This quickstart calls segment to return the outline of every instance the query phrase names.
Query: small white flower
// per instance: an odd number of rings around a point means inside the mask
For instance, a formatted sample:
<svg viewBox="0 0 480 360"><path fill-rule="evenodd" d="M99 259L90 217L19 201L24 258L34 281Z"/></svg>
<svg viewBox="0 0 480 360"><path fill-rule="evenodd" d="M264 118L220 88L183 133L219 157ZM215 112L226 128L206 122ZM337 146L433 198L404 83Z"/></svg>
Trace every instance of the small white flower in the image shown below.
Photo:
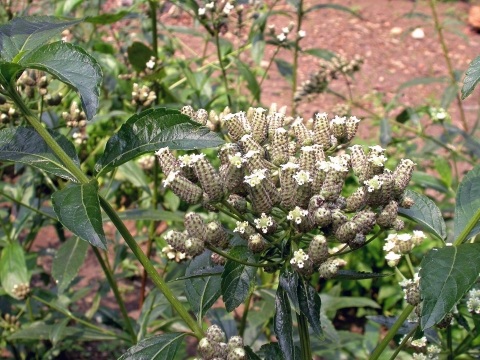
<svg viewBox="0 0 480 360"><path fill-rule="evenodd" d="M480 290L478 289L473 289L468 292L467 308L469 312L475 312L476 314L480 314Z"/></svg>
<svg viewBox="0 0 480 360"><path fill-rule="evenodd" d="M393 252L389 252L385 257L386 261L387 259L387 264L391 267L393 267L397 265L401 257L402 256L398 254Z"/></svg>
<svg viewBox="0 0 480 360"><path fill-rule="evenodd" d="M180 171L171 171L167 177L163 182L164 186L170 186L170 185L174 180L176 176L179 172Z"/></svg>
<svg viewBox="0 0 480 360"><path fill-rule="evenodd" d="M402 241L406 242L411 240L412 236L409 234L400 234L402 235L397 235L397 239L398 241Z"/></svg>
<svg viewBox="0 0 480 360"><path fill-rule="evenodd" d="M357 123L361 121L360 119L359 119L355 116L350 116L349 121L353 123Z"/></svg>
<svg viewBox="0 0 480 360"><path fill-rule="evenodd" d="M382 148L380 145L376 145L374 146L369 146L369 149L372 151L379 153L383 153L386 149Z"/></svg>
<svg viewBox="0 0 480 360"><path fill-rule="evenodd" d="M289 28L287 27L283 27L282 29L282 33L286 35L290 32Z"/></svg>
<svg viewBox="0 0 480 360"><path fill-rule="evenodd" d="M226 3L225 8L224 6L223 12L228 15L230 12L230 11L234 9L234 6L232 4L228 3Z"/></svg>
<svg viewBox="0 0 480 360"><path fill-rule="evenodd" d="M236 228L232 231L234 232L238 232L243 234L245 231L245 230L249 225L250 224L246 221L242 222L238 221L236 223Z"/></svg>
<svg viewBox="0 0 480 360"><path fill-rule="evenodd" d="M412 285L413 285L413 280L409 279L405 279L398 283L402 288L406 288Z"/></svg>
<svg viewBox="0 0 480 360"><path fill-rule="evenodd" d="M157 155L161 155L163 152L167 152L169 151L169 147L165 147L158 150L158 151L153 154Z"/></svg>
<svg viewBox="0 0 480 360"><path fill-rule="evenodd" d="M368 161L372 163L373 165L378 166L384 166L384 164L387 160L387 158L383 155L372 155L368 157Z"/></svg>
<svg viewBox="0 0 480 360"><path fill-rule="evenodd" d="M265 174L267 170L268 169L261 169L259 170L255 170L251 175L245 176L245 180L244 181L252 187L254 187L262 182L263 179L265 179Z"/></svg>
<svg viewBox="0 0 480 360"><path fill-rule="evenodd" d="M383 250L387 252L389 252L393 250L396 246L396 245L395 241L387 241L383 247Z"/></svg>
<svg viewBox="0 0 480 360"><path fill-rule="evenodd" d="M199 154L191 154L190 159L190 163L195 163L199 160L203 159L205 156L205 154L203 153Z"/></svg>
<svg viewBox="0 0 480 360"><path fill-rule="evenodd" d="M258 150L251 150L247 152L244 156L245 161L247 161L247 159L251 158L260 153L260 151Z"/></svg>
<svg viewBox="0 0 480 360"><path fill-rule="evenodd" d="M421 353L413 353L412 359L413 358L415 360L427 360L427 356L425 354Z"/></svg>
<svg viewBox="0 0 480 360"><path fill-rule="evenodd" d="M327 161L320 161L316 163L317 168L325 172L329 171L331 163Z"/></svg>
<svg viewBox="0 0 480 360"><path fill-rule="evenodd" d="M308 211L306 210L301 209L300 207L296 206L295 209L290 211L287 217L288 220L295 221L295 223L300 224L302 221L302 217L304 217L308 215Z"/></svg>
<svg viewBox="0 0 480 360"><path fill-rule="evenodd" d="M364 184L368 186L367 190L369 191L367 192L372 192L376 190L380 189L383 184L383 181L379 180L379 179L378 175L375 175L372 179L364 181Z"/></svg>
<svg viewBox="0 0 480 360"><path fill-rule="evenodd" d="M198 11L198 15L200 16L204 16L206 12L206 8L199 8Z"/></svg>
<svg viewBox="0 0 480 360"><path fill-rule="evenodd" d="M427 342L427 338L425 336L419 339L413 340L411 341L411 345L415 347L422 347L426 346Z"/></svg>
<svg viewBox="0 0 480 360"><path fill-rule="evenodd" d="M286 37L284 33L282 33L278 35L277 36L278 41L283 42L286 40Z"/></svg>
<svg viewBox="0 0 480 360"><path fill-rule="evenodd" d="M272 218L264 213L263 212L260 219L256 219L254 220L257 229L261 229L263 233L267 233L268 231L268 227L272 226L273 224Z"/></svg>
<svg viewBox="0 0 480 360"><path fill-rule="evenodd" d="M335 118L331 120L331 123L334 124L345 124L346 120L346 117L343 117L335 116Z"/></svg>
<svg viewBox="0 0 480 360"><path fill-rule="evenodd" d="M296 181L298 185L304 185L305 183L312 182L313 180L310 176L310 172L302 170L292 176Z"/></svg>
<svg viewBox="0 0 480 360"><path fill-rule="evenodd" d="M427 347L428 358L429 357L431 359L437 355L441 352L441 349L437 346L433 344Z"/></svg>
<svg viewBox="0 0 480 360"><path fill-rule="evenodd" d="M150 69L153 69L154 68L156 63L154 58L152 59L151 57L150 60L146 63L146 67Z"/></svg>
<svg viewBox="0 0 480 360"><path fill-rule="evenodd" d="M299 30L298 33L298 37L300 38L304 38L306 36L306 32L303 30Z"/></svg>
<svg viewBox="0 0 480 360"><path fill-rule="evenodd" d="M230 164L231 164L237 167L237 168L241 168L242 167L242 163L246 161L246 160L242 158L242 156L240 152L238 152L233 155L234 156L230 155L228 156Z"/></svg>
<svg viewBox="0 0 480 360"><path fill-rule="evenodd" d="M411 34L412 38L417 39L423 39L425 36L425 34L422 28L416 28Z"/></svg>
<svg viewBox="0 0 480 360"><path fill-rule="evenodd" d="M304 266L304 262L310 257L301 249L299 250L294 252L294 254L290 262L292 265L296 265L300 268L303 268Z"/></svg>
<svg viewBox="0 0 480 360"><path fill-rule="evenodd" d="M178 158L180 161L180 167L187 167L185 166L191 167L193 166L195 157L196 156L195 154L191 154L191 155L186 154L186 155L181 156Z"/></svg>
<svg viewBox="0 0 480 360"><path fill-rule="evenodd" d="M209 9L213 9L214 7L214 3L213 1L211 2L206 4L205 7L205 8Z"/></svg>
<svg viewBox="0 0 480 360"><path fill-rule="evenodd" d="M296 164L292 162L288 162L285 164L280 165L281 169L283 170L294 169L298 169L300 165L298 164Z"/></svg>

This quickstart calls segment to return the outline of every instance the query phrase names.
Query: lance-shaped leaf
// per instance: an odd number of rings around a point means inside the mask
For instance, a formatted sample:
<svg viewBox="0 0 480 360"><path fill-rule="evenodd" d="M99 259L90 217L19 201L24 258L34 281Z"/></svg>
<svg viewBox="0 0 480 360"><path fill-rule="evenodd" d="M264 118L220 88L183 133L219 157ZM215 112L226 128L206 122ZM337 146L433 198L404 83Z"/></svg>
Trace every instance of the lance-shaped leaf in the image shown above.
<svg viewBox="0 0 480 360"><path fill-rule="evenodd" d="M187 279L185 282L185 292L187 296L187 299L194 312L198 318L203 318L204 315L221 295L221 278L218 276L210 276L192 279ZM205 251L204 253L196 257L192 260L187 268L185 275L190 276L198 275L200 273L205 270L213 270L215 266L210 259L211 251Z"/></svg>
<svg viewBox="0 0 480 360"><path fill-rule="evenodd" d="M480 243L464 244L457 246L449 246L439 249L432 249L424 258L421 263L420 278L420 288L422 300L421 325L422 329L428 329L443 319L447 313L451 311L455 305L473 285L476 281L480 272Z"/></svg>
<svg viewBox="0 0 480 360"><path fill-rule="evenodd" d="M164 333L164 334L152 336L141 341L134 346L128 349L126 353L121 356L118 360L142 360L146 359L153 360L169 360L174 359L177 351L186 333Z"/></svg>
<svg viewBox="0 0 480 360"><path fill-rule="evenodd" d="M280 285L277 290L275 303L276 311L274 318L274 328L278 343L283 353L285 360L291 360L295 359L293 335L293 328L291 308L289 300L286 292Z"/></svg>
<svg viewBox="0 0 480 360"><path fill-rule="evenodd" d="M74 184L54 193L52 196L53 208L60 222L69 230L74 234L87 241L94 246L107 250L107 243L102 225L102 219L98 195L98 185L95 179L86 184Z"/></svg>
<svg viewBox="0 0 480 360"><path fill-rule="evenodd" d="M477 56L469 65L469 67L466 72L464 80L464 84L461 91L462 95L462 100L469 96L473 91L477 85L480 80L480 56Z"/></svg>
<svg viewBox="0 0 480 360"><path fill-rule="evenodd" d="M475 213L480 209L480 165L476 165L471 171L469 171L459 186L456 196L456 203L454 221L454 236L455 240L465 228L470 220L474 217ZM480 223L479 221L466 237L467 240L480 232Z"/></svg>
<svg viewBox="0 0 480 360"><path fill-rule="evenodd" d="M64 30L82 21L83 19L66 22L50 16L30 16L26 17L18 17L1 26L0 27L0 58L7 62L16 62L24 54L42 45L56 35L61 33Z"/></svg>
<svg viewBox="0 0 480 360"><path fill-rule="evenodd" d="M77 181L76 177L67 169L42 138L33 128L27 127L19 127L17 128L7 128L0 130L0 161L7 161L18 162L35 167L66 179L73 181ZM78 167L79 165L79 160L73 145L66 137L53 131L49 131L55 140Z"/></svg>
<svg viewBox="0 0 480 360"><path fill-rule="evenodd" d="M100 88L102 80L103 74L97 60L80 47L61 41L44 45L27 54L19 63L23 67L41 70L49 73L74 89L79 94L84 112L89 121L96 113L99 102Z"/></svg>
<svg viewBox="0 0 480 360"><path fill-rule="evenodd" d="M130 118L126 122L115 135L111 137L107 143L104 153L95 166L95 171L99 174L103 174L128 161L146 153L151 153L165 147L172 149L183 150L188 150L215 147L222 145L225 142L207 128L193 121L187 116L180 113L179 111L162 108L150 109L143 112Z"/></svg>
<svg viewBox="0 0 480 360"><path fill-rule="evenodd" d="M321 325L320 319L321 301L320 297L313 286L308 282L304 279L300 279L298 283L298 299L300 307L301 312L307 319L311 327L314 332L319 338L323 338L323 331Z"/></svg>
<svg viewBox="0 0 480 360"><path fill-rule="evenodd" d="M244 265L233 260L228 259L221 277L221 288L227 312L230 312L244 302L250 291L251 285L256 273L257 268ZM229 253L231 256L244 261L254 262L254 256L246 246L238 246L231 249Z"/></svg>
<svg viewBox="0 0 480 360"><path fill-rule="evenodd" d="M82 240L78 237L71 237L59 248L53 261L52 268L52 276L56 281L59 293L62 293L76 276L86 257L88 247L88 243Z"/></svg>
<svg viewBox="0 0 480 360"><path fill-rule="evenodd" d="M399 214L416 222L420 225L427 231L431 233L443 241L446 239L446 226L441 213L439 209L434 202L427 197L410 190L406 190L405 195L413 199L415 204L411 208L407 209L400 207L398 211Z"/></svg>
<svg viewBox="0 0 480 360"><path fill-rule="evenodd" d="M287 294L291 304L295 311L299 314L301 313L298 296L299 279L299 275L295 272L291 271L286 268L283 271L282 269L279 279L280 284Z"/></svg>
<svg viewBox="0 0 480 360"><path fill-rule="evenodd" d="M13 288L19 285L28 284L29 281L24 251L20 245L16 243L11 243L2 249L0 264L0 280L2 287L8 295L17 298Z"/></svg>

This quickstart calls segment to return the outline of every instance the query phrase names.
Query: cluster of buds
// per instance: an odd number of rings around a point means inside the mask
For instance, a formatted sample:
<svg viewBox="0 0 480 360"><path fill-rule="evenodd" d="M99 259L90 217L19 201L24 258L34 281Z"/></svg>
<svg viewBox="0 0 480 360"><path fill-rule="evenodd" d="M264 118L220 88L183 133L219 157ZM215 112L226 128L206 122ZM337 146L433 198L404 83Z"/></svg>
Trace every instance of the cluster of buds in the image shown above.
<svg viewBox="0 0 480 360"><path fill-rule="evenodd" d="M413 306L418 306L421 302L420 292L419 287L419 283L420 279L417 272L416 274L415 272L413 280L411 279L406 279L400 282L399 284L402 288L405 294L404 298L407 302L408 303Z"/></svg>
<svg viewBox="0 0 480 360"><path fill-rule="evenodd" d="M330 82L337 79L341 76L346 75L350 75L360 70L363 60L359 55L355 55L354 59L349 61L342 56L335 57L328 61L321 59L319 61L319 70L310 74L310 78L302 83L297 89L294 96L297 103L306 97L311 97L315 94L323 93L327 88Z"/></svg>
<svg viewBox="0 0 480 360"><path fill-rule="evenodd" d="M1 104L0 102L0 122L3 124L15 124L18 120L20 116L20 113L12 106L8 103L5 103Z"/></svg>
<svg viewBox="0 0 480 360"><path fill-rule="evenodd" d="M478 289L473 289L468 292L467 308L469 312L477 314L480 314L480 290Z"/></svg>
<svg viewBox="0 0 480 360"><path fill-rule="evenodd" d="M46 77L44 72L37 70L33 70L27 69L29 70L24 71L18 80L16 85L20 86L23 91L30 100L35 96L35 89L38 89L39 95L43 96L47 95L48 91L47 89L48 81Z"/></svg>
<svg viewBox="0 0 480 360"><path fill-rule="evenodd" d="M162 253L166 256L168 260L173 260L178 263L188 258L185 253L183 253L174 249L171 245L167 245L167 246L162 248Z"/></svg>
<svg viewBox="0 0 480 360"><path fill-rule="evenodd" d="M7 313L3 317L3 323L1 324L4 329L9 332L12 333L19 329L21 325L19 321L17 316L11 315Z"/></svg>
<svg viewBox="0 0 480 360"><path fill-rule="evenodd" d="M350 112L350 106L347 104L338 103L332 108L332 112L336 114L340 117L344 117L349 116Z"/></svg>
<svg viewBox="0 0 480 360"><path fill-rule="evenodd" d="M387 264L391 267L397 266L403 254L409 254L413 247L421 244L426 237L422 231L413 230L413 235L405 233L406 234L396 234L398 233L391 234L386 238L386 242L383 248L383 250L387 252L385 259L387 260Z"/></svg>
<svg viewBox="0 0 480 360"><path fill-rule="evenodd" d="M85 113L79 107L77 102L73 101L70 107L70 111L68 112L63 112L61 117L65 120L67 127L75 128L79 127L82 128L86 126L87 122Z"/></svg>
<svg viewBox="0 0 480 360"><path fill-rule="evenodd" d="M30 293L30 287L28 283L23 283L25 284L18 284L14 285L12 291L15 296L19 299L22 300L26 298Z"/></svg>
<svg viewBox="0 0 480 360"><path fill-rule="evenodd" d="M193 360L242 360L246 359L246 353L244 349L244 345L243 338L239 336L232 336L226 343L226 335L220 327L216 325L211 325L206 331L206 337L200 340L197 348L198 352L202 357L200 358L196 358Z"/></svg>
<svg viewBox="0 0 480 360"><path fill-rule="evenodd" d="M225 18L230 17L234 10L240 18L244 10L244 6L242 5L235 6L235 1L228 0L228 1L222 0L224 1L207 1L203 6L198 8L198 16L201 18L207 18L211 13L210 17L219 18Z"/></svg>
<svg viewBox="0 0 480 360"><path fill-rule="evenodd" d="M274 36L275 40L280 44L285 43L292 31L295 27L295 24L292 20L287 26L283 27L282 28L280 33L276 35L276 29L275 25L269 25L269 31L270 35ZM306 36L306 32L303 30L299 30L297 34L297 36L295 40L298 41Z"/></svg>
<svg viewBox="0 0 480 360"><path fill-rule="evenodd" d="M450 116L446 110L442 108L439 108L429 107L427 111L431 118L434 122L442 122L446 121L450 119Z"/></svg>
<svg viewBox="0 0 480 360"><path fill-rule="evenodd" d="M407 343L409 346L414 348L417 352L413 353L412 358L419 360L439 360L439 356L441 349L437 345L431 344L433 345L428 345L427 339L424 335L424 337L417 339L411 340Z"/></svg>
<svg viewBox="0 0 480 360"><path fill-rule="evenodd" d="M73 132L72 136L74 143L79 146L81 145L85 145L87 142L90 136L83 131L79 131L74 133Z"/></svg>
<svg viewBox="0 0 480 360"><path fill-rule="evenodd" d="M192 204L202 204L207 210L215 210L219 207L231 213L238 220L234 232L247 241L250 250L255 253L268 253L268 249L275 248L275 240L289 235L308 243L308 248L292 248L288 259L295 270L306 275L318 270L323 278L332 278L343 263L339 260L329 258L329 242L341 242L344 248L357 249L366 244L366 237L376 225L384 229L400 230L405 224L397 217L399 205L407 208L413 205L413 200L404 196L405 189L412 176L414 164L411 160L401 160L394 171L385 169L385 150L378 146L372 146L367 153L362 146L355 145L333 157L334 152L353 139L356 133L360 120L353 116L328 118L327 114L315 114L310 131L301 119L297 119L289 126L284 113L260 108L250 108L247 112L231 113L222 116L223 125L232 141L219 148L218 155L221 164L218 171L203 154L188 154L177 158L166 147L156 153L161 167L166 177L164 184L185 202ZM205 244L222 249L229 247L226 232L222 227L222 237L209 236L199 215L189 214L185 221L186 234L173 231L165 238L172 247L191 256L200 254ZM351 173L357 177L360 185L348 198L341 196L346 177ZM208 123L206 110L195 112L191 107L183 107L182 112L201 124ZM186 251L185 242L189 239L194 249Z"/></svg>
<svg viewBox="0 0 480 360"><path fill-rule="evenodd" d="M133 86L132 95L132 105L137 106L147 107L151 105L155 100L156 96L155 92L150 90L150 88L145 85L144 85L140 88L138 84L134 82Z"/></svg>

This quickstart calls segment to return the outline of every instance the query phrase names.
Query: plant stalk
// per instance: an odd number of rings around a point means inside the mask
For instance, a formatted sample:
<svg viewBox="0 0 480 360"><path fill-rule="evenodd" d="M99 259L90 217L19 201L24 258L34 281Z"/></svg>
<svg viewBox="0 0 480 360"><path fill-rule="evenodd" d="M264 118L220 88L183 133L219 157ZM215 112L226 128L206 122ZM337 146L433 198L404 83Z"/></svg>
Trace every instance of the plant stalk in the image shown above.
<svg viewBox="0 0 480 360"><path fill-rule="evenodd" d="M465 241L472 230L480 220L480 209L478 209L474 215L460 234L458 238L454 241L454 246L457 246L461 244Z"/></svg>
<svg viewBox="0 0 480 360"><path fill-rule="evenodd" d="M308 323L305 315L296 313L299 335L300 335L301 357L302 360L312 360L312 355L310 342L310 338L308 328Z"/></svg>
<svg viewBox="0 0 480 360"><path fill-rule="evenodd" d="M243 338L246 326L246 322L249 311L250 305L251 300L254 292L254 288L252 288L249 293L245 302L244 311L242 315L242 316L239 328L239 336L241 336Z"/></svg>
<svg viewBox="0 0 480 360"><path fill-rule="evenodd" d="M303 8L303 0L298 0L297 19L297 31L294 48L293 64L292 85L291 104L292 108L291 115L294 116L296 112L295 98L295 94L297 87L297 77L298 63L299 43L300 39L298 35L298 31L301 30L302 20L304 15Z"/></svg>
<svg viewBox="0 0 480 360"><path fill-rule="evenodd" d="M228 84L227 75L223 62L223 60L220 47L219 34L219 30L218 25L214 25L214 34L218 59L222 74L223 83L224 83L225 90L227 97L228 105L232 110L232 101L229 92Z"/></svg>

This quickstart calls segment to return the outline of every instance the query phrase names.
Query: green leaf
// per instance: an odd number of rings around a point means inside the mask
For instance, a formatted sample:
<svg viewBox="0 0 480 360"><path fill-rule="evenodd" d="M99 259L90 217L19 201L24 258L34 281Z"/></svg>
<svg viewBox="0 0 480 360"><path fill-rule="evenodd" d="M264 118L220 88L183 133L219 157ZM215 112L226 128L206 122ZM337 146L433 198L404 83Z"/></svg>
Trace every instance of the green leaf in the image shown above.
<svg viewBox="0 0 480 360"><path fill-rule="evenodd" d="M57 284L59 294L63 293L67 288L71 282L76 276L86 257L88 247L88 243L82 240L78 237L71 237L59 248L53 261L52 268L52 275Z"/></svg>
<svg viewBox="0 0 480 360"><path fill-rule="evenodd" d="M127 220L140 220L165 221L184 222L184 217L170 211L161 210L143 209L131 209L120 212L116 212L122 221ZM103 215L103 222L110 222L111 220L107 215Z"/></svg>
<svg viewBox="0 0 480 360"><path fill-rule="evenodd" d="M447 77L427 77L423 78L416 78L403 83L397 88L397 92L398 92L406 88L413 86L421 85L425 85L435 83L445 83L449 81Z"/></svg>
<svg viewBox="0 0 480 360"><path fill-rule="evenodd" d="M221 277L221 289L224 303L228 312L232 311L245 301L250 291L257 269L257 268L244 265L229 259L228 259ZM247 247L243 246L232 247L229 253L232 257L245 261L252 262L255 262L253 255Z"/></svg>
<svg viewBox="0 0 480 360"><path fill-rule="evenodd" d="M261 358L257 355L254 352L251 348L250 346L245 346L244 349L246 353L246 360L261 360Z"/></svg>
<svg viewBox="0 0 480 360"><path fill-rule="evenodd" d="M323 311L327 312L328 311L332 311L336 312L338 310L343 308L356 307L371 307L377 309L382 308L376 302L372 300L367 298L357 297L336 297L324 294L321 294L321 299Z"/></svg>
<svg viewBox="0 0 480 360"><path fill-rule="evenodd" d="M435 157L434 162L435 168L440 176L442 182L449 188L451 187L452 181L452 174L450 162L444 157L442 156L437 156L439 157Z"/></svg>
<svg viewBox="0 0 480 360"><path fill-rule="evenodd" d="M392 274L374 273L364 272L352 270L339 270L337 274L334 278L338 280L358 280L371 279L391 276Z"/></svg>
<svg viewBox="0 0 480 360"><path fill-rule="evenodd" d="M129 14L129 11L123 10L117 13L111 14L102 14L98 16L91 17L87 17L84 21L88 23L104 25L114 23L122 19Z"/></svg>
<svg viewBox="0 0 480 360"><path fill-rule="evenodd" d="M351 14L360 19L362 19L362 17L356 12L345 6L337 4L318 4L312 6L305 11L305 14L315 10L326 9L333 9L347 12Z"/></svg>
<svg viewBox="0 0 480 360"><path fill-rule="evenodd" d="M251 54L252 58L257 66L260 65L261 62L264 56L265 47L266 45L263 34L261 33L255 33L252 38L252 43Z"/></svg>
<svg viewBox="0 0 480 360"><path fill-rule="evenodd" d="M7 294L15 298L19 298L13 292L14 287L21 284L28 284L29 280L24 252L23 248L17 243L11 243L3 248L0 261L0 281L3 288Z"/></svg>
<svg viewBox="0 0 480 360"><path fill-rule="evenodd" d="M237 66L242 77L246 80L248 89L251 93L256 101L260 101L260 96L261 92L258 81L257 80L252 72L248 66L244 63L240 61L236 61Z"/></svg>
<svg viewBox="0 0 480 360"><path fill-rule="evenodd" d="M282 59L275 58L274 60L276 64L277 68L280 73L290 84L292 83L293 75L293 65L290 63Z"/></svg>
<svg viewBox="0 0 480 360"><path fill-rule="evenodd" d="M117 171L115 175L115 179L124 182L128 181L137 188L141 188L143 190L149 195L151 196L151 191L149 186L149 182L145 173L141 168L138 163L134 162L127 162L118 167Z"/></svg>
<svg viewBox="0 0 480 360"><path fill-rule="evenodd" d="M391 142L392 136L392 132L388 117L386 116L380 120L380 141L381 145L385 147Z"/></svg>
<svg viewBox="0 0 480 360"><path fill-rule="evenodd" d="M164 334L152 336L141 341L132 347L128 349L126 353L121 356L118 360L170 360L175 358L175 355L186 333L164 333Z"/></svg>
<svg viewBox="0 0 480 360"><path fill-rule="evenodd" d="M456 84L452 84L452 85L447 86L442 96L441 102L440 106L444 109L448 109L451 103L455 98L458 92L459 88L460 87Z"/></svg>
<svg viewBox="0 0 480 360"><path fill-rule="evenodd" d="M204 315L217 300L221 294L221 279L219 275L193 279L187 279L184 286L187 299L193 311L199 319L202 319ZM202 254L194 258L190 263L186 270L185 276L198 275L198 272L202 272L206 270L211 270L215 269L215 264L210 261L211 251L206 251Z"/></svg>
<svg viewBox="0 0 480 360"><path fill-rule="evenodd" d="M238 335L237 325L232 313L227 312L225 308L221 307L217 307L209 310L207 314L208 319L212 325L218 325L224 332L228 338Z"/></svg>
<svg viewBox="0 0 480 360"><path fill-rule="evenodd" d="M454 238L457 239L460 234L465 228L469 222L480 208L480 165L476 165L471 171L469 171L460 184L457 191L454 220ZM480 223L479 221L467 236L466 240L471 238L480 232Z"/></svg>
<svg viewBox="0 0 480 360"><path fill-rule="evenodd" d="M280 286L284 289L287 294L291 304L295 311L299 314L301 313L299 302L298 293L298 289L300 285L299 280L299 275L295 272L290 271L286 268L283 268L280 274L279 280Z"/></svg>
<svg viewBox="0 0 480 360"><path fill-rule="evenodd" d="M17 162L32 166L45 171L74 182L78 181L74 175L66 168L58 157L53 152L43 139L33 128L27 127L19 127L17 128L5 128L0 131L0 161L10 161ZM53 138L73 161L77 166L81 165L73 145L65 136L49 130Z"/></svg>
<svg viewBox="0 0 480 360"><path fill-rule="evenodd" d="M14 78L23 68L19 65L15 63L1 63L0 61L0 84L2 84L6 89L12 82L12 78Z"/></svg>
<svg viewBox="0 0 480 360"><path fill-rule="evenodd" d="M145 111L128 119L126 123L122 125L119 131L109 139L104 153L95 166L96 172L100 175L107 172L120 165L138 156L156 151L167 146L171 149L184 150L200 149L205 148L221 146L225 142L216 134L205 127L189 119L189 117L180 113L179 111L162 108L158 108Z"/></svg>
<svg viewBox="0 0 480 360"><path fill-rule="evenodd" d="M52 325L52 326L49 338L52 343L54 346L65 337L65 330L70 320L69 318L65 318L61 320Z"/></svg>
<svg viewBox="0 0 480 360"><path fill-rule="evenodd" d="M294 352L293 331L292 315L290 303L288 299L287 293L280 285L277 290L275 303L276 311L274 318L274 330L285 360L295 360Z"/></svg>
<svg viewBox="0 0 480 360"><path fill-rule="evenodd" d="M285 359L282 353L281 349L277 343L268 343L270 344L265 344L261 346L260 351L265 360L283 360Z"/></svg>
<svg viewBox="0 0 480 360"><path fill-rule="evenodd" d="M144 71L146 67L146 64L154 54L150 48L144 44L140 42L135 42L128 47L127 51L128 59L133 68L138 72Z"/></svg>
<svg viewBox="0 0 480 360"><path fill-rule="evenodd" d="M439 191L443 193L448 193L449 191L447 187L437 178L429 174L417 171L413 171L412 177L411 181L416 184L424 188L429 189L427 188L433 189Z"/></svg>
<svg viewBox="0 0 480 360"><path fill-rule="evenodd" d="M320 297L313 286L304 279L302 278L298 283L298 299L300 307L301 312L307 319L313 331L320 339L324 339L323 331L321 325L320 319L321 301Z"/></svg>
<svg viewBox="0 0 480 360"><path fill-rule="evenodd" d="M98 195L98 185L95 178L87 184L75 184L55 192L52 196L52 201L54 210L60 222L69 230L74 234L87 241L92 245L107 251L107 243L102 225L102 219Z"/></svg>
<svg viewBox="0 0 480 360"><path fill-rule="evenodd" d="M399 207L398 212L400 215L416 222L420 225L427 231L444 241L447 235L445 222L439 209L434 202L427 197L407 189L404 195L411 198L414 200L414 205L409 209Z"/></svg>
<svg viewBox="0 0 480 360"><path fill-rule="evenodd" d="M461 91L462 95L462 101L471 94L479 82L480 80L480 56L478 56L470 63L466 72L464 80L464 84Z"/></svg>
<svg viewBox="0 0 480 360"><path fill-rule="evenodd" d="M175 278L169 281L169 282L173 282L191 279L202 278L208 277L219 276L220 277L223 272L223 266L218 265L211 267L201 268L195 271L191 275L187 275Z"/></svg>
<svg viewBox="0 0 480 360"><path fill-rule="evenodd" d="M423 330L430 328L443 319L445 315L451 311L455 305L473 285L477 281L480 270L480 243L473 244L462 244L458 246L449 246L439 249L432 249L423 259L421 263L420 278L420 288L422 300L421 325Z"/></svg>
<svg viewBox="0 0 480 360"><path fill-rule="evenodd" d="M26 55L19 63L21 65L27 68L32 68L44 71L49 73L74 89L80 97L82 103L82 107L86 115L89 120L95 115L99 104L100 88L102 81L103 74L97 60L80 47L62 41L44 45Z"/></svg>
<svg viewBox="0 0 480 360"><path fill-rule="evenodd" d="M316 57L324 59L328 61L332 60L333 58L337 57L337 54L331 51L326 49L316 48L310 48L312 49L303 50L302 52Z"/></svg>
<svg viewBox="0 0 480 360"><path fill-rule="evenodd" d="M66 22L51 16L30 16L26 17L18 17L1 26L0 27L0 58L7 62L12 62L20 54L24 54L37 48L42 45L56 35L61 33L64 30L82 21L82 19Z"/></svg>

